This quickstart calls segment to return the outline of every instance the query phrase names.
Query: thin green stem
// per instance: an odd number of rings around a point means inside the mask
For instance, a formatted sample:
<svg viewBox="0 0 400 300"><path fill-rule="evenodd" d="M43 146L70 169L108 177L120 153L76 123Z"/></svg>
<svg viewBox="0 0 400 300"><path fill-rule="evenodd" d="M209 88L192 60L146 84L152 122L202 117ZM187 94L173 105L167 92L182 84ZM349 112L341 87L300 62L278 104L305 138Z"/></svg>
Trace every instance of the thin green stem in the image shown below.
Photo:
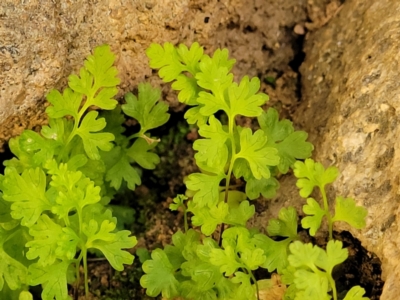
<svg viewBox="0 0 400 300"><path fill-rule="evenodd" d="M82 209L78 207L77 211L78 215L79 225L79 236L82 236Z"/></svg>
<svg viewBox="0 0 400 300"><path fill-rule="evenodd" d="M326 272L322 271L316 267L312 262L311 264L307 265L313 272L321 276L325 276Z"/></svg>
<svg viewBox="0 0 400 300"><path fill-rule="evenodd" d="M74 125L70 135L69 136L66 142L65 147L66 148L76 134L76 129L77 131L79 121L78 121L74 119Z"/></svg>
<svg viewBox="0 0 400 300"><path fill-rule="evenodd" d="M332 217L329 210L328 200L326 194L324 186L320 187L319 186L323 200L324 205L324 209L328 220L328 224L329 240L332 240L333 238L333 226Z"/></svg>
<svg viewBox="0 0 400 300"><path fill-rule="evenodd" d="M225 179L226 179L225 190L225 194L224 199L226 203L228 201L228 197L230 184L230 180L233 170L233 168L234 162L236 158L233 158L230 163L229 169L227 175Z"/></svg>
<svg viewBox="0 0 400 300"><path fill-rule="evenodd" d="M228 116L228 123L231 146L232 151L231 160L229 164L229 168L227 174L225 178L225 191L224 200L226 204L228 201L229 190L230 184L230 180L232 175L234 163L236 159L236 146L234 138L234 130L235 122L234 117ZM218 240L219 247L220 246L222 245L222 235L224 231L225 226L223 222L220 227L220 232Z"/></svg>
<svg viewBox="0 0 400 300"><path fill-rule="evenodd" d="M329 281L332 289L333 296L333 300L337 300L337 292L335 282L331 275L332 274L327 274L329 275L328 278Z"/></svg>
<svg viewBox="0 0 400 300"><path fill-rule="evenodd" d="M333 300L337 300L337 292L335 282L331 275L331 273L321 271L321 270L316 267L314 267L316 266L312 264L307 266L315 273L320 275L321 276L327 276L329 282L332 289L333 296Z"/></svg>
<svg viewBox="0 0 400 300"><path fill-rule="evenodd" d="M236 145L234 139L234 133L235 125L236 125L234 116L228 116L228 120L229 124L228 123L229 129L229 135L231 136L232 154L236 154Z"/></svg>
<svg viewBox="0 0 400 300"><path fill-rule="evenodd" d="M185 234L188 230L188 226L187 215L187 211L185 206L183 204L182 207L183 205L184 220L184 224Z"/></svg>
<svg viewBox="0 0 400 300"><path fill-rule="evenodd" d="M255 285L256 289L257 296L257 300L260 300L259 295L259 290L258 283L254 275L251 271L252 270L248 270L249 273Z"/></svg>
<svg viewBox="0 0 400 300"><path fill-rule="evenodd" d="M79 269L80 265L80 261L76 261L76 265L75 269L76 275L76 282L75 287L77 288L79 287L80 279L80 273Z"/></svg>
<svg viewBox="0 0 400 300"><path fill-rule="evenodd" d="M88 284L88 276L87 271L88 273L87 262L87 246L83 242L80 246L81 250L80 254L77 260L78 261L77 266L77 274L78 274L77 278L77 282L80 282L79 277L80 279L79 269L80 263L83 258L84 275L85 287L85 294L87 298L88 296L88 291L89 293ZM82 209L78 207L77 211L79 224L79 236L82 236Z"/></svg>
<svg viewBox="0 0 400 300"><path fill-rule="evenodd" d="M83 255L83 260L84 274L85 290L85 294L86 298L87 298L89 294L88 280L88 276L87 259L87 253L86 248L84 248L82 249Z"/></svg>
<svg viewBox="0 0 400 300"><path fill-rule="evenodd" d="M141 137L142 133L140 132L133 134L127 138L129 139L127 140L132 140L130 139Z"/></svg>
<svg viewBox="0 0 400 300"><path fill-rule="evenodd" d="M75 264L76 280L76 284L78 288L80 281L80 265L82 258L82 251L81 251L79 257L75 260Z"/></svg>
<svg viewBox="0 0 400 300"><path fill-rule="evenodd" d="M234 163L236 159L236 145L234 137L234 132L235 122L234 117L228 116L228 120L229 124L228 123L231 145L232 153L228 171L226 178L225 193L225 202L229 201L228 200L228 196L230 184L230 181L233 170Z"/></svg>
<svg viewBox="0 0 400 300"><path fill-rule="evenodd" d="M92 101L96 92L98 88L95 83L94 83L90 92L87 96L86 94L86 100L82 107L78 110L78 114L75 116L73 116L74 120L74 125L70 135L67 140L66 145L67 146L71 141L76 134L76 131L84 114L88 108L92 105Z"/></svg>
<svg viewBox="0 0 400 300"><path fill-rule="evenodd" d="M59 155L63 160L65 157L65 162L69 157L69 153L65 151L69 150L70 147L68 147L69 144L75 136L80 122L80 119L82 115L81 112L84 110L81 110L78 114L77 116L73 116L74 122L73 128L69 136L68 137L66 142L62 150L61 149L61 154Z"/></svg>

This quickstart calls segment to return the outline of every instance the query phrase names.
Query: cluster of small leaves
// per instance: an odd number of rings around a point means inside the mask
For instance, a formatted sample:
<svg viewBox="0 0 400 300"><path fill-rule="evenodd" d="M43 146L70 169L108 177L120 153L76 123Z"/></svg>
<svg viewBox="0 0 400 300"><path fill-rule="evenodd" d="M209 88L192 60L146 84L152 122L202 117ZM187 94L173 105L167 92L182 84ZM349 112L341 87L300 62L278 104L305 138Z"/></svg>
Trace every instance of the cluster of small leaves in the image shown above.
<svg viewBox="0 0 400 300"><path fill-rule="evenodd" d="M83 261L85 276L85 288L87 293L87 251L101 252L116 270L123 270L123 265L133 263L133 256L126 249L132 248L137 242L129 230L117 230L117 219L107 205L115 194L125 186L132 190L141 182L138 169L132 163L151 170L159 161L159 157L150 151L157 143L146 134L148 130L164 124L168 119L167 106L159 101L160 91L144 84L139 86L138 98L130 93L126 97L126 103L121 109L113 98L117 93L118 78L116 68L112 66L115 58L108 45L96 47L93 55L89 56L79 74L69 76L68 88L61 93L54 89L46 96L51 105L46 110L50 122L38 133L27 129L19 136L10 140L9 146L15 157L5 162L5 174L0 176L0 255L2 261L0 271L0 299L29 298L28 285L43 285L42 300L52 299L61 300L69 299L67 284L79 279L79 267ZM123 136L125 118L122 112L136 119L140 126L140 133L130 138ZM100 113L92 108L99 108L106 111Z"/></svg>
<svg viewBox="0 0 400 300"><path fill-rule="evenodd" d="M202 239L200 233L190 228L186 233L178 232L172 236L173 245L169 245L163 250L157 249L152 252L151 259L144 262L143 269L147 274L141 278L141 285L147 289L147 295L156 296L160 294L169 299L180 296L186 299L256 299L256 287L253 283L254 279L252 272L265 264L266 258L262 249L256 247L258 234L251 232L244 227L232 227L224 231L221 248L213 239L208 237Z"/></svg>
<svg viewBox="0 0 400 300"><path fill-rule="evenodd" d="M295 131L290 121L279 119L277 110L271 108L265 113L262 108L268 99L267 95L259 92L260 82L258 78L243 77L239 83L234 82L231 70L236 61L229 59L227 50L216 50L212 56L205 55L199 44L195 43L189 49L183 45L175 47L166 42L163 46L156 44L151 45L147 52L150 59L150 66L159 70L160 77L166 82L172 82L172 88L179 91L178 100L192 107L184 114L189 124L197 124L199 134L202 138L195 141L193 147L196 151L195 160L201 172L192 173L186 178L187 195L190 199L180 196L175 199L170 209L182 208L186 216L190 212L192 226L199 227L204 238L198 237L194 240L187 236L194 234L192 229L178 235L185 237L184 248L179 248L174 240L174 246L167 246L164 250L158 249L153 252L152 260L145 262L143 268L146 273L142 279L142 286L146 287L148 295L155 296L162 292L164 297L171 298L178 295L187 299L233 299L256 299L258 292L256 281L251 272L261 267L271 271L286 266L279 261L280 251L287 248L289 242L277 243L267 236L249 231L246 227L247 222L255 214L255 207L250 201L258 198L260 194L266 197L274 196L279 185L275 177L278 173L286 173L296 160L308 158L313 150L313 145L306 141L307 133L300 131ZM236 116L257 117L260 128L256 131L237 125ZM167 278L166 271L161 276L156 269L160 265L168 266L170 280L164 281L160 277ZM225 226L229 226L221 235L219 243L209 237ZM243 184L242 192L230 186L233 176ZM226 115L227 123L222 123L215 115L219 110ZM206 256L200 254L201 249L208 249ZM163 287L155 282L164 282ZM178 260L174 255L181 255ZM157 261L162 256L163 262Z"/></svg>
<svg viewBox="0 0 400 300"><path fill-rule="evenodd" d="M344 262L348 256L348 250L342 248L342 242L333 240L327 242L326 251L310 243L304 244L299 241L292 242L289 247L291 253L288 257L289 267L284 270L282 278L283 282L290 285L285 295L285 299L295 299L301 300L316 299L327 300L331 299L330 292L333 292L333 299L337 299L337 294L335 282L332 276L332 272L334 267ZM343 300L367 300L367 297L363 297L365 290L359 286L355 286L350 289Z"/></svg>
<svg viewBox="0 0 400 300"><path fill-rule="evenodd" d="M271 239L264 235L259 236L260 241L257 245L263 249L270 264L267 268L270 272L274 270L281 275L282 282L289 286L283 298L284 300L332 299L331 293L334 299L338 299L335 282L332 276L332 271L335 266L344 262L348 256L348 251L345 249L340 241L330 240L324 250L310 243L305 244L298 240L297 231L297 213L293 207L280 209L279 219L271 219L267 227L268 236L280 238L276 241ZM359 286L355 286L348 291L344 299L349 300L366 300L369 298L363 297L365 290Z"/></svg>
<svg viewBox="0 0 400 300"><path fill-rule="evenodd" d="M160 77L166 82L172 82L172 88L179 91L178 100L192 107L184 114L189 124L197 124L200 138L194 142L195 158L200 172L190 174L185 181L187 189L186 196L179 195L170 206L171 210L183 210L185 221L185 233L179 232L173 236L173 244L153 251L143 265L144 275L140 281L149 296L161 295L169 300L178 297L186 299L259 299L261 286L266 286L270 289L273 284L272 280L256 280L252 272L260 267L278 273L289 288L279 294L285 299L337 299L335 283L332 277L332 268L346 259L348 254L339 241L329 241L326 251L314 245L301 243L297 234L297 213L293 207L281 209L278 218L270 220L266 229L267 235L245 226L256 211L250 201L262 196L269 198L274 196L279 185L275 175L285 173L294 166L302 196L308 197L317 185L326 201L324 186L337 178L337 169L331 167L326 170L309 159L314 146L306 141L307 133L294 130L291 121L279 119L277 110L271 108L264 112L261 106L268 100L268 96L259 92L260 84L258 78L249 79L246 75L239 83L234 82L231 70L236 61L228 59L228 50L216 50L212 57L203 53L203 49L195 42L190 49L183 45L176 47L169 43L163 45L153 44L147 51L151 67L159 70ZM336 215L331 218L327 204L322 210L311 197L304 211L308 215L302 222L303 227L309 228L312 235L320 226L322 217L326 216L330 222L345 221L357 228L365 226L365 209L355 206L354 200L337 197ZM236 116L257 117L260 129L255 131L236 124ZM347 293L346 300L361 300L365 290L355 286ZM226 123L222 123L215 115L219 110L226 115ZM192 229L188 229L188 214L191 215L191 225L200 229L202 235ZM235 183L243 186L239 190L231 185L233 177ZM298 159L306 159L304 163Z"/></svg>
<svg viewBox="0 0 400 300"><path fill-rule="evenodd" d="M313 146L307 141L307 133L300 131L295 131L290 121L286 120L280 121L276 110L271 108L265 113L261 107L268 99L267 95L259 92L260 82L257 77L250 79L246 76L238 83L234 82L231 70L235 61L228 58L228 49L216 50L212 57L203 53L203 49L196 43L192 44L189 50L184 44L176 47L169 43L162 45L152 44L147 51L150 61L150 66L159 70L160 77L166 82L174 81L171 88L179 91L178 100L191 106L184 116L190 124L197 123L201 139L195 141L193 147L197 152L195 156L196 162L202 172L189 175L186 184L188 189L195 192L190 210L201 210L205 207L219 210L214 214L219 221L224 219L223 215L226 207L221 201L220 192L224 192L220 185L223 178L229 181L232 173L238 178L243 178L246 184L245 188L246 193L229 197L238 201L230 201L235 203L258 198L260 194L269 197L274 195L279 185L276 179L272 175L279 173L286 173L291 165L298 159L304 159L310 156ZM236 125L235 116L257 117L261 128L254 132L249 128L244 128ZM228 117L228 124L223 124L213 115L218 111L223 111ZM246 220L242 219L239 223L244 224Z"/></svg>
<svg viewBox="0 0 400 300"><path fill-rule="evenodd" d="M298 179L296 184L300 191L301 197L306 198L307 204L303 206L303 211L307 216L302 219L302 227L310 230L310 235L314 236L318 229L320 228L323 217L326 217L328 222L330 239L332 239L332 230L334 222L342 221L347 223L357 229L361 229L365 227L365 219L367 215L366 207L358 206L353 198L345 198L341 196L336 197L334 210L336 214L332 215L329 204L325 188L326 185L334 182L339 174L338 169L332 165L326 169L319 163L311 159L307 159L303 162L299 161L294 164L294 174ZM313 191L315 187L318 187L322 197L323 203L322 207L314 198L309 197Z"/></svg>
<svg viewBox="0 0 400 300"><path fill-rule="evenodd" d="M307 204L303 206L303 212L307 215L301 220L302 227L309 230L310 235L314 236L321 226L322 218L326 217L328 222L330 239L325 250L311 244L304 244L296 239L297 215L293 208L281 209L278 220L270 220L267 230L270 236L278 236L281 240L271 244L286 243L281 252L286 251L279 259L282 265L276 268L277 272L282 275L282 281L289 286L284 299L304 300L309 299L331 299L331 293L334 300L338 298L334 279L332 277L333 268L347 259L348 251L342 247L342 243L332 239L332 231L333 223L337 221L343 221L360 230L365 226L366 208L356 205L354 199L337 196L335 204L335 216L331 214L325 189L326 185L334 182L339 174L337 168L332 166L326 169L320 163L316 163L311 158L304 161L298 161L294 163L294 174L298 178L297 185L300 189L300 195L306 199L312 193L315 187L319 188L323 201L323 207L313 198L307 199ZM348 291L344 300L364 300L369 299L363 296L366 291L357 285Z"/></svg>

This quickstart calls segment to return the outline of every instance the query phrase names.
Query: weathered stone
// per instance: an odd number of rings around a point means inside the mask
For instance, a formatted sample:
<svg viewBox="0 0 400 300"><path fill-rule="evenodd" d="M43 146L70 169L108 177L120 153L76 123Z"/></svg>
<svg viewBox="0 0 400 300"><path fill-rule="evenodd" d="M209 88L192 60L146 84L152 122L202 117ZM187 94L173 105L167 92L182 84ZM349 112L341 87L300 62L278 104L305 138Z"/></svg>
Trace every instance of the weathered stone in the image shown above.
<svg viewBox="0 0 400 300"><path fill-rule="evenodd" d="M381 299L399 299L400 289L400 231L398 218L400 197L399 186L400 150L400 84L398 79L400 75L400 1L349 0L344 3L342 8L327 25L306 36L305 48L306 58L301 68L303 101L294 118L297 123L310 134L310 139L316 146L314 157L326 166L333 164L339 167L341 175L334 186L336 194L354 198L368 209L367 227L361 231L352 229L344 224L337 225L336 230L350 230L354 236L361 240L364 247L378 255L383 263L383 280L386 281Z"/></svg>
<svg viewBox="0 0 400 300"><path fill-rule="evenodd" d="M0 147L10 137L19 133L25 128L31 128L44 122L43 110L44 97L51 88L65 88L68 74L79 71L85 57L98 45L108 43L117 56L117 65L121 80L119 97L136 87L139 82L146 80L158 84L158 79L152 75L144 50L153 42L191 43L196 40L205 47L207 54L219 47L227 47L238 62L235 72L238 76L264 74L266 70L284 70L294 55L292 44L296 37L292 30L296 24L304 24L306 19L305 0L299 1L281 0L277 1L251 0L144 0L74 1L63 0L55 1L32 0L28 1L2 0L0 7Z"/></svg>

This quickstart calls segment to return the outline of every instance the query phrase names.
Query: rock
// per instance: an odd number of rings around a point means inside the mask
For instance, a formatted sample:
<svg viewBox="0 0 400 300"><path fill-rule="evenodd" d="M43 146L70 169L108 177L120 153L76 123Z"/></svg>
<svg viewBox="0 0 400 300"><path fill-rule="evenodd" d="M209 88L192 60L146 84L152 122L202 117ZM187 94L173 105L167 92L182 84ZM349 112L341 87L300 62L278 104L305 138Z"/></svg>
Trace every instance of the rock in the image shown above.
<svg viewBox="0 0 400 300"><path fill-rule="evenodd" d="M304 50L307 55L301 68L302 80L302 102L293 119L310 134L310 139L316 146L314 158L327 166L332 164L339 167L341 175L334 186L336 194L353 198L368 209L367 227L361 231L352 229L344 224L336 225L336 230L350 230L368 250L376 253L382 261L383 279L386 281L381 299L398 299L400 292L400 232L398 215L400 198L399 187L400 155L400 84L398 79L400 75L400 5L399 1L349 0L344 3L340 11L323 27L307 35Z"/></svg>
<svg viewBox="0 0 400 300"><path fill-rule="evenodd" d="M119 96L135 88L139 82L147 80L156 84L160 84L148 66L145 50L152 42L166 42L190 44L196 40L205 47L207 54L219 47L228 47L232 55L238 61L235 72L238 76L264 74L266 70L284 70L294 55L292 45L297 36L292 32L295 24L303 24L306 20L305 0L294 2L290 0L269 1L268 5L262 0L153 0L137 1L125 0L95 1L43 1L37 0L27 1L3 0L0 9L0 146L12 136L19 134L25 128L32 128L45 122L44 109L44 98L50 89L55 88L60 89L65 88L68 74L79 71L84 59L95 47L104 43L108 43L117 56L117 66L121 79ZM175 98L170 97L171 105L176 106Z"/></svg>

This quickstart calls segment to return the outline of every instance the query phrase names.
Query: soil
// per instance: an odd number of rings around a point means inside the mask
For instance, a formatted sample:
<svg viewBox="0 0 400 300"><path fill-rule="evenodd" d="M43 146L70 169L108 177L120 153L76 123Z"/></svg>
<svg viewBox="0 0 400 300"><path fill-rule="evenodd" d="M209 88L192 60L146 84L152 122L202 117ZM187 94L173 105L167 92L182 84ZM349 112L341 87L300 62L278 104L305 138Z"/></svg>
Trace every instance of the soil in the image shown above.
<svg viewBox="0 0 400 300"><path fill-rule="evenodd" d="M150 250L170 244L171 235L183 226L182 216L169 211L168 206L174 196L184 191L183 178L197 169L193 159L192 143L197 137L196 129L186 126L183 120L182 106L178 106L172 114L171 121L155 134L162 138L163 143L159 148L161 159L161 163L154 172L145 172L143 186L136 190L131 196L136 212L136 222L130 228L137 237L139 242L137 247L144 247ZM330 17L334 15L340 6L340 1L314 1L315 7L321 7L319 15L315 10L307 10L307 5L304 1L304 10L309 12L308 19L313 22L294 28L298 38L291 40L295 55L286 59L289 63L285 66L269 69L258 75L263 81L261 90L270 95L270 100L268 105L277 108L280 112L281 116L289 119L298 106L301 100L300 79L301 75L298 69L305 55L302 50L305 30L313 30L327 23ZM360 242L352 237L348 232L335 233L335 238L342 241L349 251L349 258L335 272L338 291L345 292L353 285L360 285L365 288L367 298L378 300L382 291L383 282L381 278L381 263L377 257L362 247ZM149 299L139 284L139 280L142 274L138 257L132 266L126 266L125 270L121 272L114 271L105 260L93 257L89 259L90 280L89 284L92 295L91 299L125 300L130 299ZM75 299L86 299L81 285L76 289L71 286L70 295ZM323 247L326 243L326 238L312 239L306 232L302 232L304 241L312 241ZM271 60L283 61L273 56L281 56L282 52L271 50ZM276 17L275 23L282 23L282 15L271 13L272 18ZM167 93L164 98L175 98L175 94ZM241 123L250 123L249 119L240 119ZM293 55L286 51L285 55ZM287 14L289 18L294 16Z"/></svg>

